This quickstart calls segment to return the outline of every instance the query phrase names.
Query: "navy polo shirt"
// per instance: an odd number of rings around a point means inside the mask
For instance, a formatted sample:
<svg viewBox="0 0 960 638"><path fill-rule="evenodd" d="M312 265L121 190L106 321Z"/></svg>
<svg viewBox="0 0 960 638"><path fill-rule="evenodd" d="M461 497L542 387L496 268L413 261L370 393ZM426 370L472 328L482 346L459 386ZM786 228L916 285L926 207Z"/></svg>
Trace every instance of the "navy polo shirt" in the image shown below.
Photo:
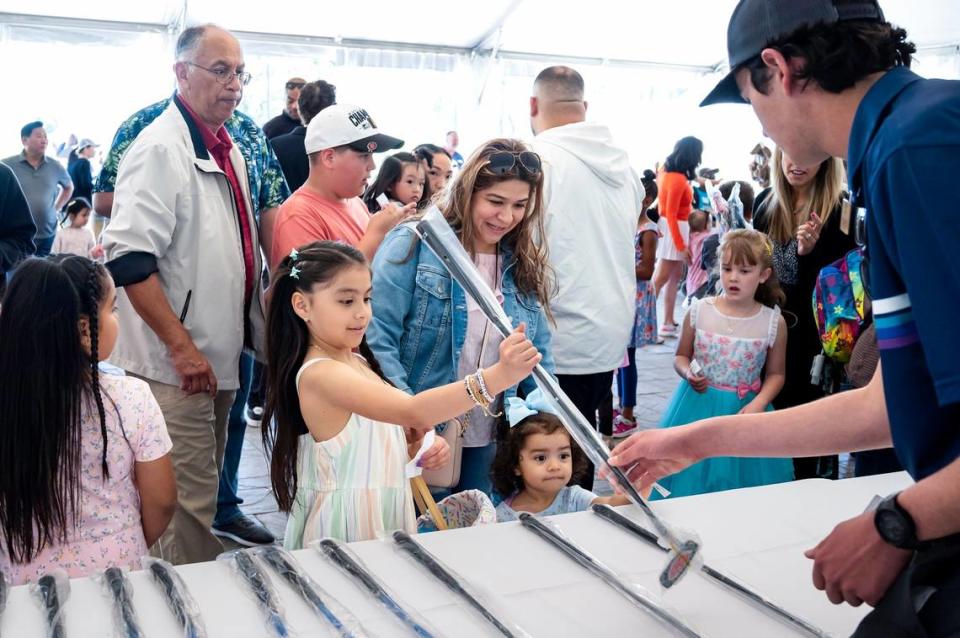
<svg viewBox="0 0 960 638"><path fill-rule="evenodd" d="M895 68L880 78L864 97L855 115L848 148L848 170L855 204L867 209L868 288L871 295L882 364L885 397L894 446L902 465L918 481L960 458L960 268L960 207L953 193L960 173L960 81L926 80L904 68Z"/></svg>

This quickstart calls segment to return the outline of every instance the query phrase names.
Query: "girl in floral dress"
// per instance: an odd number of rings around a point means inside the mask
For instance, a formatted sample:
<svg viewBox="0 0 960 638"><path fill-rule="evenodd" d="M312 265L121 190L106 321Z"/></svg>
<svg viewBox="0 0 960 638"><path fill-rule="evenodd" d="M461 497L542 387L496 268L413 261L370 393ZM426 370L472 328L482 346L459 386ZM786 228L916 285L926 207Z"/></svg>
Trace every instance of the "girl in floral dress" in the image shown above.
<svg viewBox="0 0 960 638"><path fill-rule="evenodd" d="M661 427L673 427L716 416L772 410L771 403L784 385L786 326L777 304L783 303L783 295L772 268L772 248L766 236L754 230L735 230L725 234L718 250L723 291L719 296L694 301L683 323L674 366L682 379L661 421ZM789 481L793 478L792 461L787 459L717 457L702 461L659 482L675 497Z"/></svg>

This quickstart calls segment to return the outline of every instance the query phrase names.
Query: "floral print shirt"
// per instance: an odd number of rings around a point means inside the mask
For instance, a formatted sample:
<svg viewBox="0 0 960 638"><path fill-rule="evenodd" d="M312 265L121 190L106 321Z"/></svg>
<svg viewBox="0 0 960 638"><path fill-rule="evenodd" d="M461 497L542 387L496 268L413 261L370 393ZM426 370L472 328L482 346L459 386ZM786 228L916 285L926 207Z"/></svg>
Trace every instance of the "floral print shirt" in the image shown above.
<svg viewBox="0 0 960 638"><path fill-rule="evenodd" d="M250 117L235 110L233 115L224 124L229 135L240 151L246 161L250 192L255 216L258 220L261 212L278 206L291 195L277 159L262 130ZM165 110L170 102L169 98L143 108L126 120L117 130L95 186L95 192L114 192L119 164L124 154L136 137Z"/></svg>

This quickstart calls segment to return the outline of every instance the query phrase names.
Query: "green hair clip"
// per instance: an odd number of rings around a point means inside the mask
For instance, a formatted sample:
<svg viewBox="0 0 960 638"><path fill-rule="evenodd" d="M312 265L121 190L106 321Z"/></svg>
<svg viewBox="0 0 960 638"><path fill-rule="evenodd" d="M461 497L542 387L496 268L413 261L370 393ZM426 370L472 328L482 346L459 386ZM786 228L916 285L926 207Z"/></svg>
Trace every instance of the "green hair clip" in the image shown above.
<svg viewBox="0 0 960 638"><path fill-rule="evenodd" d="M301 271L297 267L293 267L290 272L290 276L295 279L299 280L299 275Z"/></svg>

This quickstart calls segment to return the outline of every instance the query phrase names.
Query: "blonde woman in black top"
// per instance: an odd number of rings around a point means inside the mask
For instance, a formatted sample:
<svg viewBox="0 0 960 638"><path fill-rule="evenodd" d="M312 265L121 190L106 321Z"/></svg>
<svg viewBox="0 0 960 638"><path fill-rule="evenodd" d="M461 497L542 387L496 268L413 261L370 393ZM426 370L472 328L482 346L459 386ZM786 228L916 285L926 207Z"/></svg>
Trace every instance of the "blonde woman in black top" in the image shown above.
<svg viewBox="0 0 960 638"><path fill-rule="evenodd" d="M816 166L800 166L777 147L771 163L771 187L759 193L755 206L754 228L768 234L773 244L774 269L787 297L783 310L788 326L785 386L773 403L778 410L810 402L823 396L823 389L811 383L811 366L821 347L811 301L819 272L825 266L839 259L856 246L849 217L849 209L844 214L843 165L839 159L831 158ZM815 477L837 478L837 464L834 456L794 459L796 479Z"/></svg>

